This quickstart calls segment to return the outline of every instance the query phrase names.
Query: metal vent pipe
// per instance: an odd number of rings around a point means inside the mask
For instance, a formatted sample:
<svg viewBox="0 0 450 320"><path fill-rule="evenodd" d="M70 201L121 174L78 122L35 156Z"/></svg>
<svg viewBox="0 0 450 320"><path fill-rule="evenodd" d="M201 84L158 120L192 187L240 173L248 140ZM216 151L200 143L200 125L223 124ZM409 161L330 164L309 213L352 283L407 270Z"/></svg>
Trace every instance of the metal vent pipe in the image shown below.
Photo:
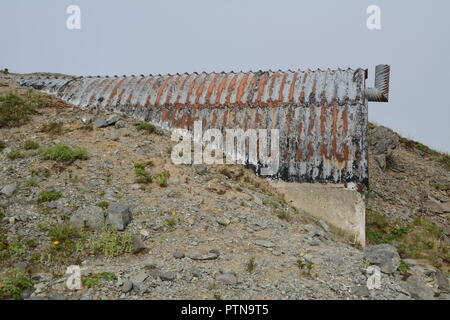
<svg viewBox="0 0 450 320"><path fill-rule="evenodd" d="M375 71L375 88L366 88L365 91L366 98L371 102L389 102L389 94L390 72L390 65L377 65Z"/></svg>

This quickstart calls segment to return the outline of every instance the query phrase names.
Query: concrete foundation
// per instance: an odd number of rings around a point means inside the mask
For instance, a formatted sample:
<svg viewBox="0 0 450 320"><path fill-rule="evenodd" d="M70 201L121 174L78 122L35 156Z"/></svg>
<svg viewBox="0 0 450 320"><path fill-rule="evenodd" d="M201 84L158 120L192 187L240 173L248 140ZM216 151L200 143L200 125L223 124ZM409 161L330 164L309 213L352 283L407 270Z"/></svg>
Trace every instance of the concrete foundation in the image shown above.
<svg viewBox="0 0 450 320"><path fill-rule="evenodd" d="M274 187L285 196L285 200L300 210L302 210L315 217L322 220L343 232L364 248L365 246L365 203L361 194L354 190L346 188L342 185L332 184L319 184L299 183L277 182L270 182Z"/></svg>

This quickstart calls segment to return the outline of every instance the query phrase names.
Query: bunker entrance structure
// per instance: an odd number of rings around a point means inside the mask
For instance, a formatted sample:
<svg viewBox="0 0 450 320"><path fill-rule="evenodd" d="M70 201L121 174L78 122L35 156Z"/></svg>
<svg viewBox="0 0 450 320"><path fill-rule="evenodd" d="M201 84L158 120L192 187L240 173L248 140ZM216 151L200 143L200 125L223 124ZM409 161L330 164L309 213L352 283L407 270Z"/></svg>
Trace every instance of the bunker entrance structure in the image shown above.
<svg viewBox="0 0 450 320"><path fill-rule="evenodd" d="M28 76L14 78L20 85L27 86L53 94L67 102L85 108L121 113L149 122L166 129L182 128L192 130L195 122L201 121L203 130L218 129L225 133L226 129L279 129L279 171L268 177L295 205L304 208L306 203L310 213L355 236L356 241L365 246L364 226L364 203L358 196L345 194L339 197L339 185L346 192L350 189L365 191L368 186L368 102L387 102L389 97L389 84L390 66L378 65L375 71L375 86L371 88L366 87L368 71L363 69L290 71L199 73L188 74L110 77L69 77L65 76L55 77ZM329 218L334 212L323 213L335 206L329 201L336 201L336 196L343 201L351 201L339 218ZM316 186L308 188L309 183L322 183L325 191ZM257 165L254 170L259 173L260 169ZM298 187L306 183L305 187Z"/></svg>

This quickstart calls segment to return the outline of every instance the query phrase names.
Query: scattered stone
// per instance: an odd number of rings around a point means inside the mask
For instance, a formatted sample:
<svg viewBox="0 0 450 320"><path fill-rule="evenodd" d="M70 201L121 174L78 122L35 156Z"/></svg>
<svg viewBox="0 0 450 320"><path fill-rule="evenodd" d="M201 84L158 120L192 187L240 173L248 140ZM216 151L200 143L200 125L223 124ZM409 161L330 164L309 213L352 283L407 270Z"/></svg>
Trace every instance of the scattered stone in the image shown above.
<svg viewBox="0 0 450 320"><path fill-rule="evenodd" d="M207 166L204 164L197 164L199 165L194 165L195 170L198 175L205 175L208 171Z"/></svg>
<svg viewBox="0 0 450 320"><path fill-rule="evenodd" d="M207 252L202 252L194 251L188 254L188 257L193 260L213 260L217 259L220 255L220 253L218 250L214 249Z"/></svg>
<svg viewBox="0 0 450 320"><path fill-rule="evenodd" d="M372 129L370 137L370 146L373 151L374 158L381 168L384 169L386 165L386 159L391 156L394 149L396 149L400 142L399 136L395 132L388 128L383 126L377 126L376 128Z"/></svg>
<svg viewBox="0 0 450 320"><path fill-rule="evenodd" d="M108 126L108 123L106 119L102 118L97 118L93 123L93 127L96 128L104 128Z"/></svg>
<svg viewBox="0 0 450 320"><path fill-rule="evenodd" d="M367 286L356 286L351 289L352 294L359 297L366 297L370 296L370 292Z"/></svg>
<svg viewBox="0 0 450 320"><path fill-rule="evenodd" d="M113 226L119 231L121 231L125 230L126 226L131 222L131 212L129 206L127 205L122 204L118 203L110 203L108 207L108 209L107 222Z"/></svg>
<svg viewBox="0 0 450 320"><path fill-rule="evenodd" d="M320 220L319 223L321 226L326 232L330 232L330 228L329 225L322 220Z"/></svg>
<svg viewBox="0 0 450 320"><path fill-rule="evenodd" d="M126 293L130 292L133 288L133 282L128 280L126 281L122 284L122 288L121 289L122 293Z"/></svg>
<svg viewBox="0 0 450 320"><path fill-rule="evenodd" d="M70 223L74 226L78 228L82 228L87 227L91 229L99 229L104 225L105 219L103 210L97 206L90 206L78 209L70 218Z"/></svg>
<svg viewBox="0 0 450 320"><path fill-rule="evenodd" d="M159 274L159 278L163 281L175 281L177 276L175 272L160 272Z"/></svg>
<svg viewBox="0 0 450 320"><path fill-rule="evenodd" d="M108 126L115 125L120 119L121 121L121 117L117 115L113 115L109 116L106 120L106 122Z"/></svg>
<svg viewBox="0 0 450 320"><path fill-rule="evenodd" d="M450 293L450 287L449 280L446 274L439 270L437 270L435 275L437 284L439 289L443 292Z"/></svg>
<svg viewBox="0 0 450 320"><path fill-rule="evenodd" d="M197 278L201 278L203 273L202 272L199 268L195 267L194 266L191 270L192 274L192 276Z"/></svg>
<svg viewBox="0 0 450 320"><path fill-rule="evenodd" d="M141 272L132 278L133 285L134 284L135 284L139 285L143 283L148 277L149 276L148 274L144 272Z"/></svg>
<svg viewBox="0 0 450 320"><path fill-rule="evenodd" d="M380 267L381 271L385 273L395 273L400 265L400 257L395 247L388 244L382 244L380 245L370 246L366 248L365 253L365 258L372 264Z"/></svg>
<svg viewBox="0 0 450 320"><path fill-rule="evenodd" d="M272 248L276 246L275 243L272 242L267 240L257 240L253 243L256 245L261 246L267 248Z"/></svg>
<svg viewBox="0 0 450 320"><path fill-rule="evenodd" d="M148 248L144 243L139 235L134 235L133 238L133 251L132 249L133 254L136 254L144 252L148 250Z"/></svg>
<svg viewBox="0 0 450 320"><path fill-rule="evenodd" d="M409 293L413 299L420 300L434 300L434 292L432 288L428 285L422 281L422 279L418 276L410 276L403 285L404 289Z"/></svg>
<svg viewBox="0 0 450 320"><path fill-rule="evenodd" d="M424 203L424 207L430 211L437 214L441 214L445 213L448 209L443 206L440 202L432 198L430 198Z"/></svg>
<svg viewBox="0 0 450 320"><path fill-rule="evenodd" d="M10 197L14 194L17 189L17 185L15 184L10 184L5 186L0 190L0 194L4 194L5 196Z"/></svg>
<svg viewBox="0 0 450 320"><path fill-rule="evenodd" d="M324 239L327 239L327 235L326 235L325 231L324 231L318 227L314 225L310 224L306 225L304 227L312 237L320 237Z"/></svg>
<svg viewBox="0 0 450 320"><path fill-rule="evenodd" d="M219 274L216 278L216 283L219 285L232 285L232 286L237 284L237 277L234 275L230 273L225 273L227 274Z"/></svg>
<svg viewBox="0 0 450 320"><path fill-rule="evenodd" d="M117 121L115 124L115 128L119 129L121 128L125 128L126 126L126 125L125 121L121 120Z"/></svg>
<svg viewBox="0 0 450 320"><path fill-rule="evenodd" d="M224 217L220 218L219 218L216 220L218 224L224 226L228 226L231 222L230 220Z"/></svg>
<svg viewBox="0 0 450 320"><path fill-rule="evenodd" d="M174 252L173 257L177 259L181 259L185 257L185 256L184 252L178 250Z"/></svg>
<svg viewBox="0 0 450 320"><path fill-rule="evenodd" d="M409 266L416 266L418 265L418 261L413 259L404 259L403 262L404 262Z"/></svg>

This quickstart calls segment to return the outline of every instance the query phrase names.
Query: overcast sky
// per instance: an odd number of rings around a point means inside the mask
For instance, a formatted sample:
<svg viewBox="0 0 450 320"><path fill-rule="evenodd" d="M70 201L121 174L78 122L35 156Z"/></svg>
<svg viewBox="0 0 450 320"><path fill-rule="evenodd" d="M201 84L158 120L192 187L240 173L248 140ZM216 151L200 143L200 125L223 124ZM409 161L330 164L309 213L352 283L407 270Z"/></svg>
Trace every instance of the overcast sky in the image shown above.
<svg viewBox="0 0 450 320"><path fill-rule="evenodd" d="M8 67L10 71L22 73L43 71L80 75L116 75L225 71L273 70L360 67L369 69L369 83L372 87L375 64L390 64L392 69L390 103L370 103L370 120L390 127L407 137L415 139L439 150L450 153L450 0L396 0L291 0L129 0L125 1L101 0L0 0L0 68ZM81 30L68 30L66 9L71 3L81 7ZM366 8L373 3L381 8L381 30L368 30Z"/></svg>

